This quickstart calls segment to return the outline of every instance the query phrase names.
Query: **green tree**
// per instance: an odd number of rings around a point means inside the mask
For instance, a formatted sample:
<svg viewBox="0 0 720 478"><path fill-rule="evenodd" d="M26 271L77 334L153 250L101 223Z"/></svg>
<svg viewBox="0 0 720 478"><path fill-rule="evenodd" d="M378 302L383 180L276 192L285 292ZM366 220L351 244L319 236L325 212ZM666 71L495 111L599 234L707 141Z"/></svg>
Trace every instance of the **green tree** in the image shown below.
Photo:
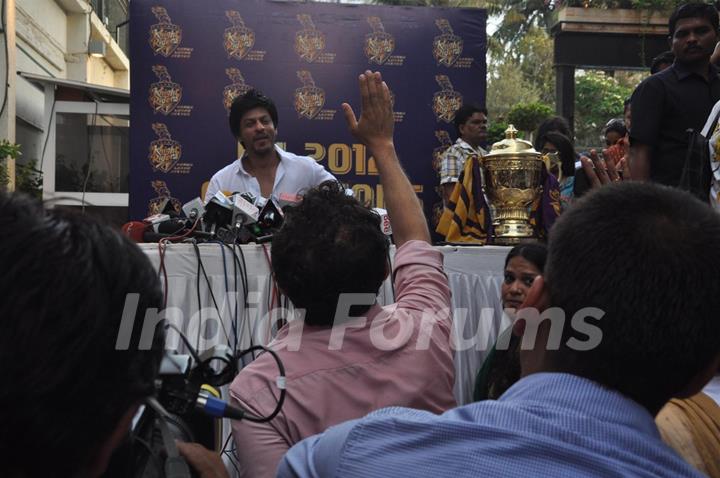
<svg viewBox="0 0 720 478"><path fill-rule="evenodd" d="M487 102L491 119L500 121L507 120L507 115L514 106L521 104L544 103L554 109L555 99L555 75L553 67L553 45L552 40L544 29L535 27L518 42L517 47L500 56L491 53L488 68L488 83Z"/></svg>
<svg viewBox="0 0 720 478"><path fill-rule="evenodd" d="M515 105L521 104L534 103L540 101L541 96L536 86L527 82L520 68L515 62L510 59L494 65L491 76L488 78L487 99L487 106L489 113L491 122L506 120L509 112Z"/></svg>
<svg viewBox="0 0 720 478"><path fill-rule="evenodd" d="M508 123L513 124L517 130L529 133L529 137L532 138L532 133L536 130L540 123L554 114L554 109L545 104L539 103L529 103L527 104L519 104L512 108L508 115Z"/></svg>
<svg viewBox="0 0 720 478"><path fill-rule="evenodd" d="M608 120L618 117L622 117L624 100L629 97L632 92L632 88L621 84L616 79L598 71L579 71L576 75L576 98L575 102L576 114L575 129L576 143L581 146L601 146L600 139L602 129Z"/></svg>
<svg viewBox="0 0 720 478"><path fill-rule="evenodd" d="M11 178L8 171L7 162L7 158L17 159L21 154L20 149L20 145L11 142L6 139L0 140L0 190L4 190L8 187Z"/></svg>
<svg viewBox="0 0 720 478"><path fill-rule="evenodd" d="M527 83L532 84L537 91L541 102L551 105L555 105L555 77L553 51L553 40L544 28L534 27L519 41L515 50L515 59Z"/></svg>

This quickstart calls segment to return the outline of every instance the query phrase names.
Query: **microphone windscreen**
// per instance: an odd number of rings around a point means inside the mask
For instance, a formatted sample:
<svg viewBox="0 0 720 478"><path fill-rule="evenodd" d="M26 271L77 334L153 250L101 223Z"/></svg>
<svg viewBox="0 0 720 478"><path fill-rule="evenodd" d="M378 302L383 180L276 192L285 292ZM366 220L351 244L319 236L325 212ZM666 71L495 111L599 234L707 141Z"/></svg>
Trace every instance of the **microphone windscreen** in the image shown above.
<svg viewBox="0 0 720 478"><path fill-rule="evenodd" d="M121 229L124 234L135 242L140 243L144 242L143 238L143 234L149 226L145 223L140 221L131 221L124 224Z"/></svg>

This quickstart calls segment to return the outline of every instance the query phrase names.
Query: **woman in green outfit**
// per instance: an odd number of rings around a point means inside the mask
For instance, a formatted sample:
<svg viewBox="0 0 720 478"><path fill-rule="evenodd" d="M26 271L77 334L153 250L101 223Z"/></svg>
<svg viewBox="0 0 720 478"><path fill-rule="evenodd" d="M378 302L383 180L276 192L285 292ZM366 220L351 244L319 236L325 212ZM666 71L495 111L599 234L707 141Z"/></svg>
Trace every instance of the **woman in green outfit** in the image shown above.
<svg viewBox="0 0 720 478"><path fill-rule="evenodd" d="M501 298L505 314L512 320L517 310L524 301L527 293L535 277L542 274L546 261L547 251L545 245L538 243L528 243L513 247L506 257L503 282L501 288ZM508 327L500 335L495 345L488 354L476 378L474 393L474 400L496 399L520 377L520 367L517 355L520 342L519 338L512 335L512 327Z"/></svg>

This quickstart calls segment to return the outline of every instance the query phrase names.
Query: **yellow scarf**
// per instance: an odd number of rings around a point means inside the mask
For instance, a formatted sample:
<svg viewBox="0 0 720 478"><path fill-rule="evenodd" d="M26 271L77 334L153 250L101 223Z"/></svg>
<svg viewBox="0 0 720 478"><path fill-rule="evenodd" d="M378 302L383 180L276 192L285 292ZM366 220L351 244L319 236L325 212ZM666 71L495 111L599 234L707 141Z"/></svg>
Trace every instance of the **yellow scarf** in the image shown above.
<svg viewBox="0 0 720 478"><path fill-rule="evenodd" d="M448 205L444 210L438 224L436 231L445 237L446 242L463 242L480 244L484 245L487 240L485 203L482 190L482 179L480 171L480 159L474 155L466 160L463 171L450 197Z"/></svg>

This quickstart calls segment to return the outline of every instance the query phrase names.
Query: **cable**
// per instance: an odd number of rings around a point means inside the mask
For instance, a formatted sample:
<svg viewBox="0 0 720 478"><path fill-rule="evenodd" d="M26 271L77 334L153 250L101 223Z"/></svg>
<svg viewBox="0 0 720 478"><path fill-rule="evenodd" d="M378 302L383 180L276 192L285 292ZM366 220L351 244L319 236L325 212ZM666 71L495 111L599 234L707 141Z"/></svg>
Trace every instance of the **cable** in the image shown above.
<svg viewBox="0 0 720 478"><path fill-rule="evenodd" d="M82 196L81 200L82 204L82 214L85 215L85 196L87 188L87 184L91 173L92 159L92 149L90 139L91 135L88 133L88 154L87 171L83 185ZM95 111L93 117L91 128L91 133L96 126L97 119L98 113L99 102L96 100L94 100L95 104Z"/></svg>
<svg viewBox="0 0 720 478"><path fill-rule="evenodd" d="M247 331L249 335L249 339L251 348L254 347L254 340L253 338L254 334L253 329L250 324L249 309L249 304L248 300L249 296L249 286L248 288L249 280L247 274L247 268L244 254L241 246L237 246L237 250L240 252L240 259L239 259L237 254L235 251L236 245L233 243L232 249L234 258L238 266L240 266L241 272L241 278L243 283L244 293L243 295L244 299L243 321L247 326ZM253 351L253 361L256 357ZM241 259L243 264L240 264L240 260Z"/></svg>
<svg viewBox="0 0 720 478"><path fill-rule="evenodd" d="M46 129L46 134L44 143L41 155L40 165L40 169L42 172L44 162L45 154L48 142L50 135L50 130L54 117L54 113L57 100L54 93L53 96L53 100L51 108L50 115L47 128Z"/></svg>
<svg viewBox="0 0 720 478"><path fill-rule="evenodd" d="M228 279L227 268L224 245L226 245L221 241L212 241L219 244L222 255L223 267L224 274L225 294L225 299L224 303L227 303L229 306L229 297L230 293ZM236 353L237 336L236 321L237 311L237 307L235 307L235 321L231 321L231 325L233 330L234 336L234 341L232 345L233 353ZM228 336L228 345L230 345L230 340ZM218 313L220 315L219 310Z"/></svg>
<svg viewBox="0 0 720 478"><path fill-rule="evenodd" d="M201 334L202 318L202 309L200 289L200 266L199 253L196 243L193 243L198 259L196 275L196 290L198 305L198 318L199 320L197 336L196 348L199 348L200 338Z"/></svg>
<svg viewBox="0 0 720 478"><path fill-rule="evenodd" d="M167 244L161 240L158 244L159 262L160 260L158 272L164 278L163 297L163 309L167 308L168 284L168 278L167 271L165 265L165 255Z"/></svg>
<svg viewBox="0 0 720 478"><path fill-rule="evenodd" d="M167 244L173 241L183 239L191 234L196 228L202 218L198 217L192 227L185 233L181 235L162 238L158 243L158 251L160 262L158 270L158 274L164 278L163 303L163 308L167 308L168 284L168 280L167 271L165 265L165 256Z"/></svg>
<svg viewBox="0 0 720 478"><path fill-rule="evenodd" d="M204 267L200 254L199 248L196 241L192 242L197 257L198 265L198 276L197 285L198 301L200 300L199 283L199 275L201 271L206 282L213 303L218 314L219 322L226 339L228 346L230 345L230 339L220 313L220 309L213 292L212 287ZM198 348L199 344L200 329L198 332ZM200 320L200 324L202 325L202 320Z"/></svg>
<svg viewBox="0 0 720 478"><path fill-rule="evenodd" d="M231 449L226 451L225 449L227 446L230 437L232 437L232 434L230 434L225 442L221 455L227 456L230 462L238 475L241 474L239 469L236 463L237 458L235 454L236 446L234 440L230 441L232 445Z"/></svg>
<svg viewBox="0 0 720 478"><path fill-rule="evenodd" d="M198 365L202 362L197 352L191 345L189 341L183 332L176 326L172 323L166 319L162 319L165 321L165 328L168 329L170 328L175 330L180 336L183 341L187 347L191 355Z"/></svg>
<svg viewBox="0 0 720 478"><path fill-rule="evenodd" d="M2 106L0 108L0 118L5 110L7 103L7 99L9 95L9 55L8 38L6 28L6 20L5 16L6 4L5 0L2 0L1 6L2 10L0 14L0 22L4 38L5 60L5 78L4 82L5 86L5 94L3 98Z"/></svg>
<svg viewBox="0 0 720 478"><path fill-rule="evenodd" d="M236 358L239 358L243 355L255 350L261 350L270 354L277 364L280 375L277 377L276 384L280 390L280 395L276 407L270 415L266 417L257 417L246 413L244 418L253 422L260 423L269 422L278 415L282 408L285 399L286 391L286 376L285 369L279 357L275 351L266 347L258 345L242 351Z"/></svg>
<svg viewBox="0 0 720 478"><path fill-rule="evenodd" d="M237 262L233 259L234 285L235 296L234 305L233 325L234 335L234 342L233 353L237 353L238 333L238 326L237 322L238 318L238 296L237 298L238 290L238 279ZM231 251L234 255L234 251L232 248Z"/></svg>
<svg viewBox="0 0 720 478"><path fill-rule="evenodd" d="M395 299L394 278L393 268L390 253L390 249L388 246L387 255L387 263L390 270L391 271L389 275L390 283L392 294L391 300L386 303L394 303Z"/></svg>
<svg viewBox="0 0 720 478"><path fill-rule="evenodd" d="M270 270L268 288L270 292L268 296L268 304L267 302L268 310L267 333L265 342L268 343L270 342L272 334L272 322L273 312L275 303L276 289L276 285L272 273L272 262L269 253L265 244L263 244L262 248Z"/></svg>
<svg viewBox="0 0 720 478"><path fill-rule="evenodd" d="M276 363L278 368L279 374L276 380L276 385L280 390L280 396L278 399L276 407L271 414L265 417L258 417L248 413L240 408L230 406L225 402L214 401L233 411L238 415L236 419L244 418L257 423L269 422L280 412L286 396L286 372L283 364L276 352L264 346L257 345L240 352L233 357L235 361L240 360L242 356L257 350L263 351L268 353L272 356ZM219 357L209 359L204 361L200 361L196 350L194 350L186 336L173 324L166 320L165 328L172 328L177 331L181 338L188 348L190 353L200 368L204 379L206 376L215 377L223 374L218 374L208 375L209 364L213 359L217 359L230 365L233 366L227 359ZM147 403L160 417L167 418L167 413L162 406L154 397L147 398ZM213 397L207 397L207 400L213 400Z"/></svg>
<svg viewBox="0 0 720 478"><path fill-rule="evenodd" d="M112 170L112 165L108 157L104 139L105 137L104 130L105 128L101 126L100 129L100 141L102 148L104 160L106 165L108 169L108 174L109 178L108 180L111 192L119 192L119 179L120 173L118 170L118 186L116 190L113 186L113 179L114 173ZM104 120L112 128L112 124L106 116L100 115L100 118Z"/></svg>

